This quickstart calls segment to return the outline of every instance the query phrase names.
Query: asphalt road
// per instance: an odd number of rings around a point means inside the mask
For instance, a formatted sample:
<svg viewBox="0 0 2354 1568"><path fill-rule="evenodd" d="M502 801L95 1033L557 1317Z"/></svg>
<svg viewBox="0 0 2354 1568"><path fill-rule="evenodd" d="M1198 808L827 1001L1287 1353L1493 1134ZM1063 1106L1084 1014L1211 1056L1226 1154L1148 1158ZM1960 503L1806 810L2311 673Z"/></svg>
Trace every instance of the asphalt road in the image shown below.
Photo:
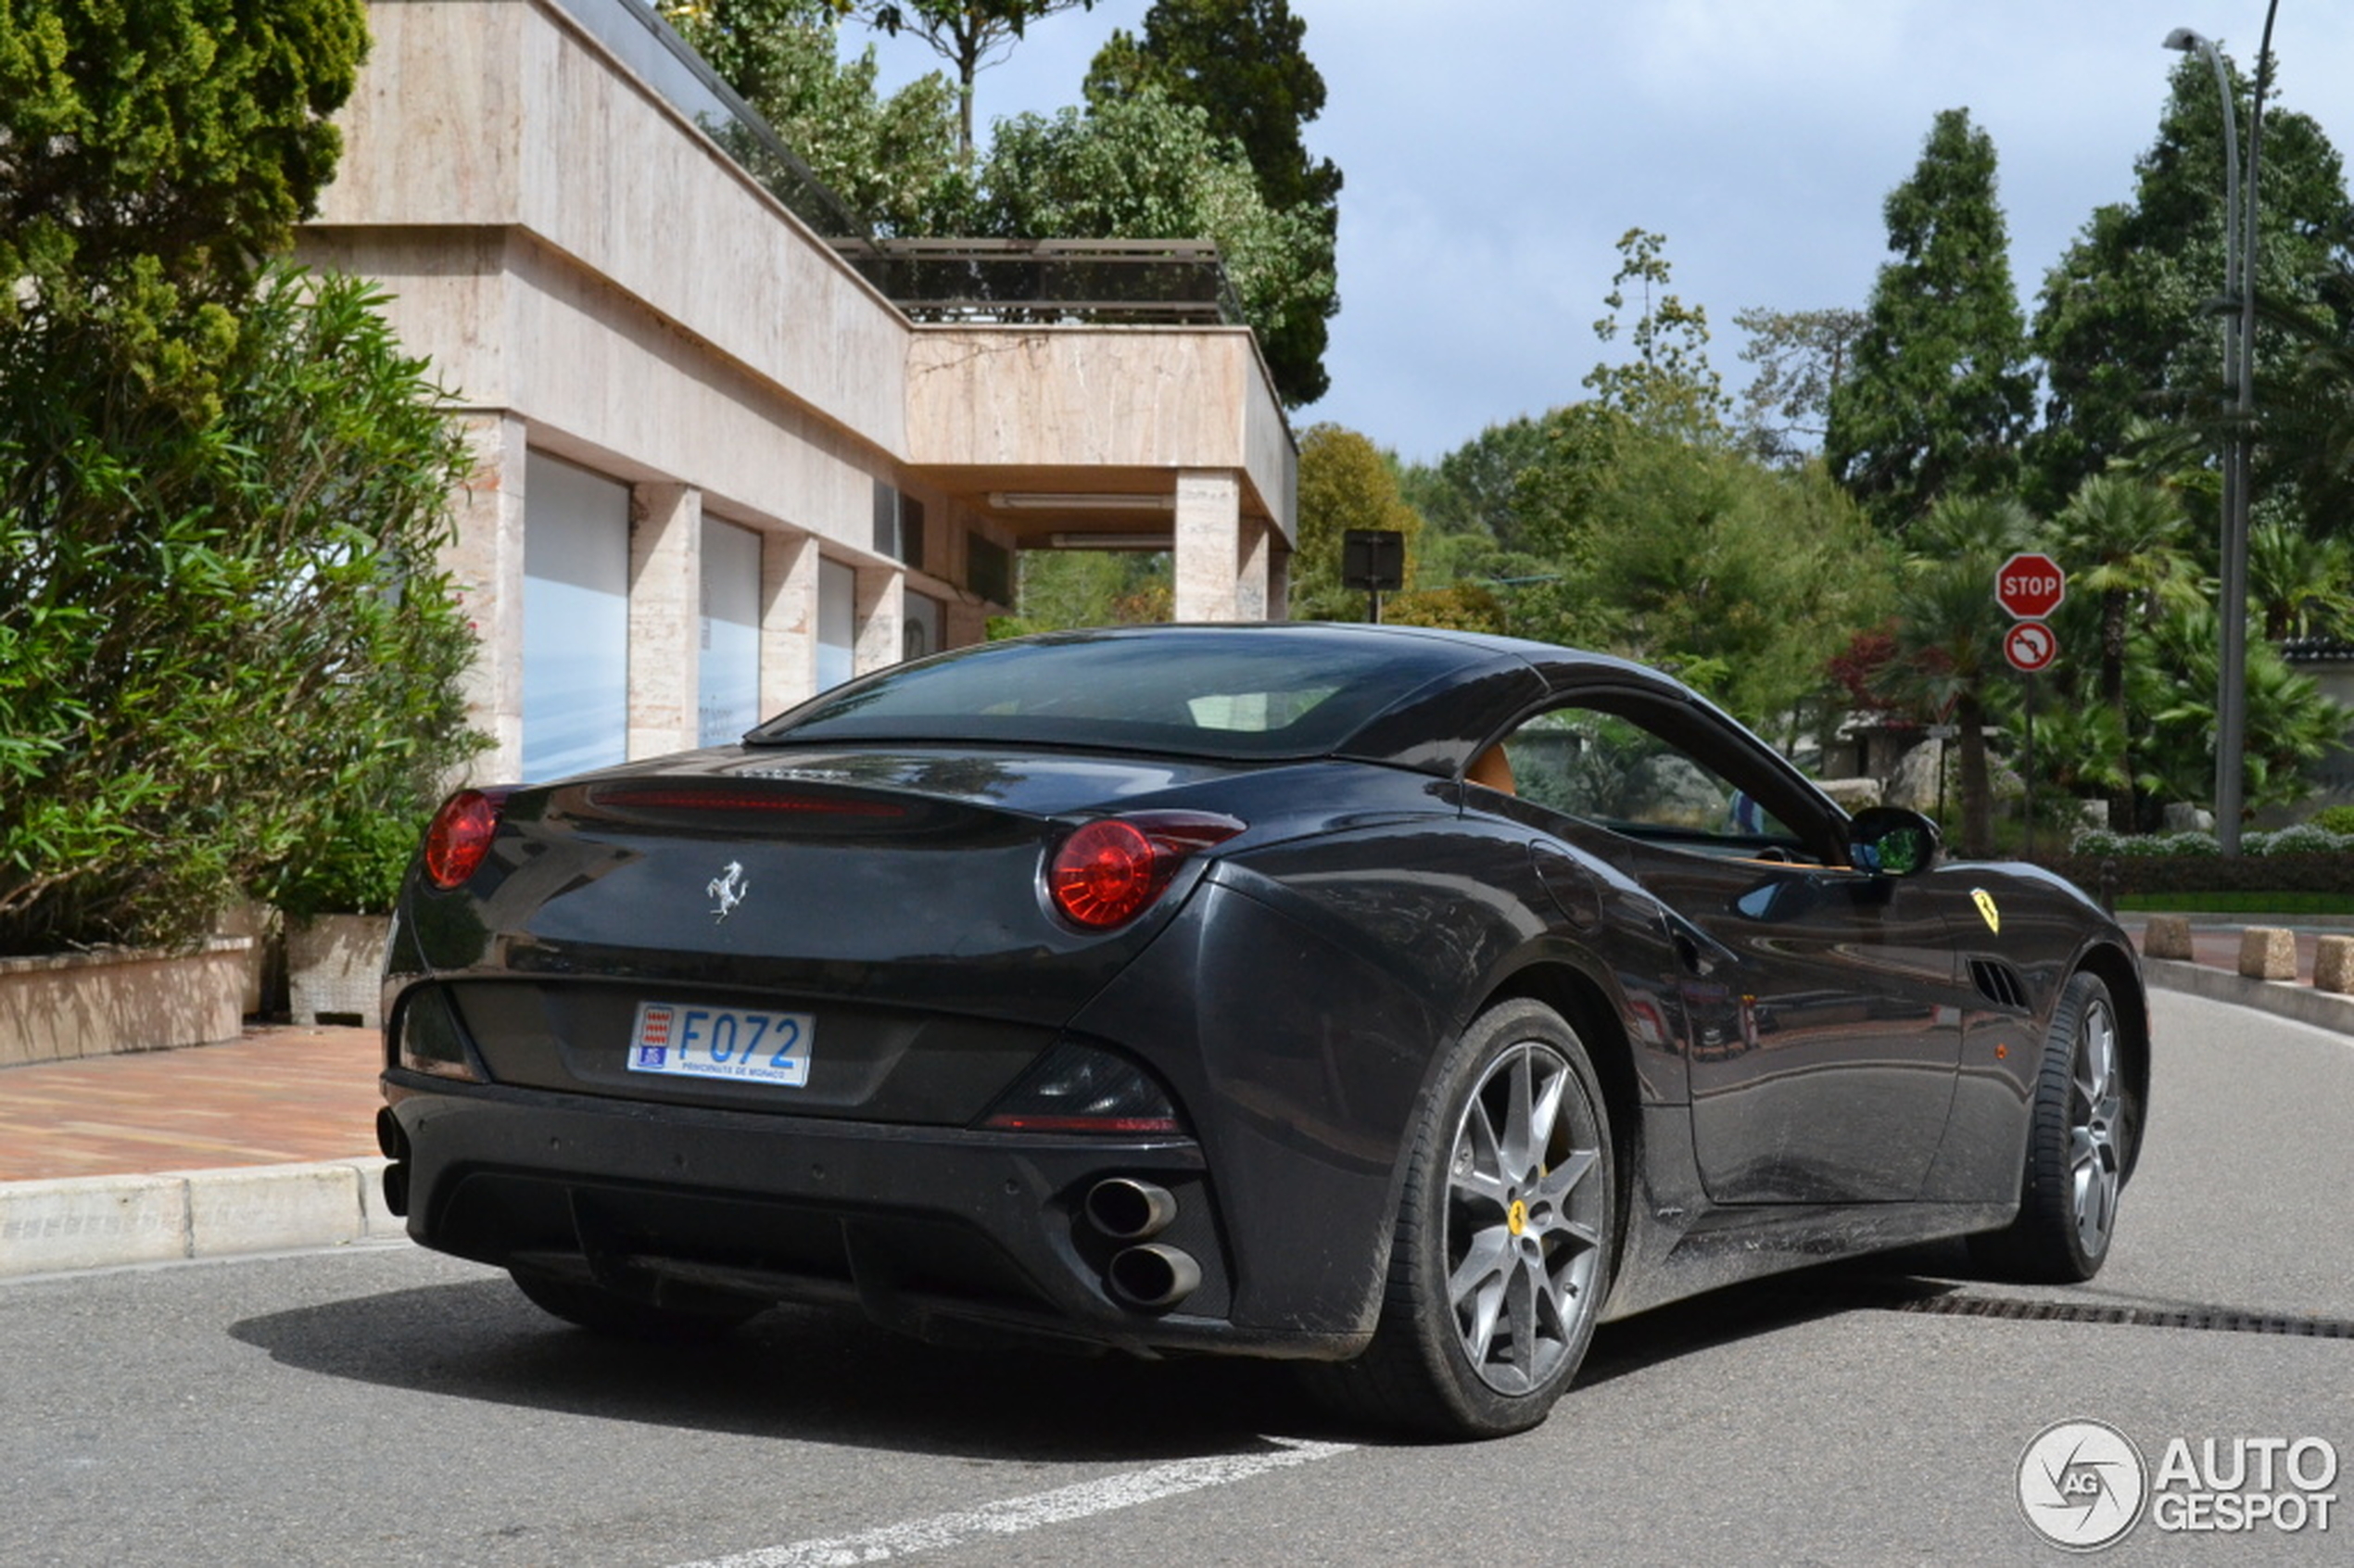
<svg viewBox="0 0 2354 1568"><path fill-rule="evenodd" d="M2354 1039L2162 993L2155 1124L2109 1266L2095 1288L2053 1293L1970 1284L1955 1293L1885 1270L1728 1292L1602 1330L1580 1384L1543 1429L1503 1443L1399 1446L1324 1421L1275 1369L966 1354L903 1343L825 1314L778 1311L724 1347L661 1349L611 1344L542 1318L497 1274L394 1245L260 1260L169 1266L0 1286L0 1563L16 1564L605 1564L745 1567L905 1560L938 1564L1384 1563L1918 1563L2067 1562L2022 1522L2016 1479L2025 1446L2052 1423L2092 1417L2128 1434L2155 1468L2171 1439L2324 1439L2354 1464L2354 1338L1955 1313L1956 1300L2319 1318L2354 1335L2354 1244L2344 1220L2354 1176ZM2102 1561L2252 1564L2346 1560L2354 1529L2161 1532L2151 1516Z"/></svg>

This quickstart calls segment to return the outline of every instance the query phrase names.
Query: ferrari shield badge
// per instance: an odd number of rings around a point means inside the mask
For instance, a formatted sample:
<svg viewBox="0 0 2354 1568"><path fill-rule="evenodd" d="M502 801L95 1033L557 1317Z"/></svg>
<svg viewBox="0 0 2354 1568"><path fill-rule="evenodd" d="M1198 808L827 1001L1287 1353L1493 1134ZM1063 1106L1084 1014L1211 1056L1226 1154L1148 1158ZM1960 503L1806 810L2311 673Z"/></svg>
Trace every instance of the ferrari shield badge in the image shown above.
<svg viewBox="0 0 2354 1568"><path fill-rule="evenodd" d="M715 923L723 920L748 896L749 885L740 862L730 861L720 876L714 879L707 884L706 893L715 901L712 913Z"/></svg>
<svg viewBox="0 0 2354 1568"><path fill-rule="evenodd" d="M1978 910L1991 932L2000 934L2000 917L1998 908L1993 896L1983 889L1973 889L1971 895Z"/></svg>

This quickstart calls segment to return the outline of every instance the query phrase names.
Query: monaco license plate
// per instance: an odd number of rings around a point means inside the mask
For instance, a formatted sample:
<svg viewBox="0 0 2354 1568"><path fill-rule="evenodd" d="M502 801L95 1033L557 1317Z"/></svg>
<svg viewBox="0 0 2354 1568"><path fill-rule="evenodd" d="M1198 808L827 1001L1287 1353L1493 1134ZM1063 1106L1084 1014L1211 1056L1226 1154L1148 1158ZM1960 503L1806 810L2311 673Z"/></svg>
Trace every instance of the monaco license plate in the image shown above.
<svg viewBox="0 0 2354 1568"><path fill-rule="evenodd" d="M728 1080L798 1088L808 1083L815 1018L805 1014L648 1002L639 1004L628 1048L626 1066L632 1072Z"/></svg>

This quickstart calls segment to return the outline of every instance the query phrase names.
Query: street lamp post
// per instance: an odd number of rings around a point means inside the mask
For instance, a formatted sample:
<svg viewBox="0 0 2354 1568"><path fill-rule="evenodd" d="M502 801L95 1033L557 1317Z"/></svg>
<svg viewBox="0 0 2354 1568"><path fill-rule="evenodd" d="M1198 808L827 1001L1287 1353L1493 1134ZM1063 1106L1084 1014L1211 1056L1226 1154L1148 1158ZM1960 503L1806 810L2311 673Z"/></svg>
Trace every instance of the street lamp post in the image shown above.
<svg viewBox="0 0 2354 1568"><path fill-rule="evenodd" d="M2241 179L2234 96L2230 75L2214 43L2191 29L2177 28L2165 40L2166 47L2202 55L2215 74L2221 98L2225 144L2225 281L2224 380L2233 396L2233 418L2222 455L2219 610L2221 641L2217 702L2216 830L2221 853L2231 857L2240 854L2245 777L2246 618L2253 401L2256 244L2262 107L2270 64L2270 43L2278 0L2270 0L2259 53L2245 180Z"/></svg>

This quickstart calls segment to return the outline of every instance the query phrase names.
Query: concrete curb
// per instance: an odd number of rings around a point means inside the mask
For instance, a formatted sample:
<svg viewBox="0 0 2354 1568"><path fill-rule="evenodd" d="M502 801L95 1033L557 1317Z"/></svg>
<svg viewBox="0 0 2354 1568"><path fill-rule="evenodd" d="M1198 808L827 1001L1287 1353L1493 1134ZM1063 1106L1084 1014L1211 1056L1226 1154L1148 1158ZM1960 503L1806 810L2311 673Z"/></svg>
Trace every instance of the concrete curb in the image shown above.
<svg viewBox="0 0 2354 1568"><path fill-rule="evenodd" d="M2254 980L2213 966L2181 960L2143 959L2145 981L2151 986L2260 1010L2296 1021L2354 1035L2354 996L2319 991L2305 983Z"/></svg>
<svg viewBox="0 0 2354 1568"><path fill-rule="evenodd" d="M372 1157L343 1161L0 1183L0 1279L132 1264L306 1248L405 1235L405 1223L384 1207L380 1173L387 1161Z"/></svg>

